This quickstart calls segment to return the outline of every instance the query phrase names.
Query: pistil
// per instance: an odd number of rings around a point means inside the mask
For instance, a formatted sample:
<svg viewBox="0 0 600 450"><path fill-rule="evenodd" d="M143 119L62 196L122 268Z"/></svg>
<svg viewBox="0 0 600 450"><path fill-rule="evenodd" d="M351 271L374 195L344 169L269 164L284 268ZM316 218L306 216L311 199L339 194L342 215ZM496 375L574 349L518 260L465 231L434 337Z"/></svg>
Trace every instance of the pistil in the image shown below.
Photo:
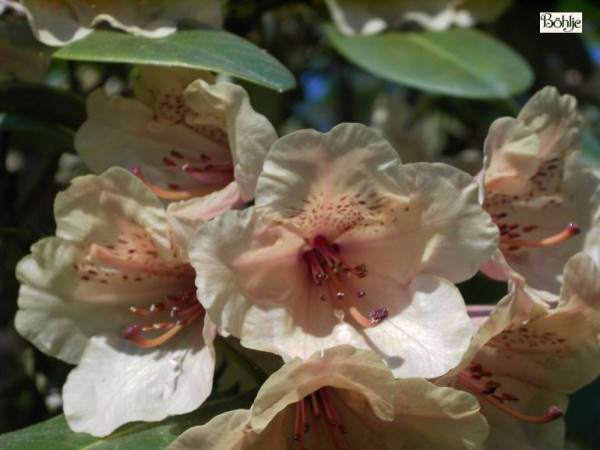
<svg viewBox="0 0 600 450"><path fill-rule="evenodd" d="M342 302L351 316L357 323L366 328L374 327L388 317L388 310L383 307L377 308L369 313L369 318L365 317L351 300L360 300L367 295L365 291L355 289L350 280L353 276L360 279L368 276L368 270L366 264L350 265L344 262L339 253L339 246L331 243L324 236L318 235L313 239L312 248L303 254L303 258L307 262L311 278L314 284L318 286L320 294L320 300L325 301L329 298L336 299Z"/></svg>

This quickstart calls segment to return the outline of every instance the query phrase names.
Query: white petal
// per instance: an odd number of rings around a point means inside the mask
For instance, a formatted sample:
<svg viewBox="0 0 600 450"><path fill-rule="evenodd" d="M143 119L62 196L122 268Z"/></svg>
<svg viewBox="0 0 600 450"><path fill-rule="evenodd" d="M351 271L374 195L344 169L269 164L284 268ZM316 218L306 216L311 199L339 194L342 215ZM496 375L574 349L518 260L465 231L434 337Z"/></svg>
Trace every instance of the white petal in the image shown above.
<svg viewBox="0 0 600 450"><path fill-rule="evenodd" d="M163 346L152 349L144 349L119 337L109 336L96 336L91 339L78 366L70 374L63 389L64 411L72 431L89 433L95 436L106 436L122 424L133 421L159 421L171 415L189 412L199 407L211 392L215 358L212 342L215 332L214 326L208 324L205 333L206 342L202 337L201 321L187 327Z"/></svg>

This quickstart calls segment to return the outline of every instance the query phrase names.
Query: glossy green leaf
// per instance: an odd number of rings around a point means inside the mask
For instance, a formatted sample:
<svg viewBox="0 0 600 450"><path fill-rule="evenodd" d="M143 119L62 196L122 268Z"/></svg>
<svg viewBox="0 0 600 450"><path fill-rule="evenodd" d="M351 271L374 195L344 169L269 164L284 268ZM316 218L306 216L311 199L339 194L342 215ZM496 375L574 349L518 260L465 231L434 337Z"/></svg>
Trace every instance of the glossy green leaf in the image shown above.
<svg viewBox="0 0 600 450"><path fill-rule="evenodd" d="M97 30L85 38L72 43L56 51L53 56L61 59L172 66L177 66L208 70L235 76L279 91L284 91L295 87L295 80L292 74L278 61L264 50L244 39L224 31L216 30L182 30L163 38L157 39L146 38L112 31Z"/></svg>
<svg viewBox="0 0 600 450"><path fill-rule="evenodd" d="M255 396L255 392L250 392L231 399L209 402L204 405L196 411L189 414L173 417L159 423L151 423L139 422L123 426L110 436L103 438L98 438L85 434L71 432L63 415L18 431L0 435L0 448L4 450L81 450L85 449L110 450L162 450L188 428L206 423L214 416L233 409L248 408Z"/></svg>
<svg viewBox="0 0 600 450"><path fill-rule="evenodd" d="M473 29L452 29L442 32L392 32L371 36L344 37L329 25L327 34L333 46L343 55L355 64L376 75L395 82L427 91L462 97L482 99L504 98L525 91L533 81L533 74L525 60L513 50L486 33Z"/></svg>

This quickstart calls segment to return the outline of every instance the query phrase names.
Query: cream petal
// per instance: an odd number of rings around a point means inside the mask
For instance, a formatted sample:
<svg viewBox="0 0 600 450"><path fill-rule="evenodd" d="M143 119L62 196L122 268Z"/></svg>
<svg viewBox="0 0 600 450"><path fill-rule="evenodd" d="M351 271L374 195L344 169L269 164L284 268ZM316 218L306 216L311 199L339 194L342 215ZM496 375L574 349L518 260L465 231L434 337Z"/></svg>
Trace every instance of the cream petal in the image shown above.
<svg viewBox="0 0 600 450"><path fill-rule="evenodd" d="M167 219L179 245L182 255L187 255L187 246L194 236L200 229L206 221L214 218L221 214L225 211L242 205L239 186L236 182L232 182L225 188L202 197L198 197L184 201L170 203L167 208Z"/></svg>
<svg viewBox="0 0 600 450"><path fill-rule="evenodd" d="M491 214L506 215L498 224L513 228L510 235L505 231L501 237L501 248L507 261L513 269L525 277L527 284L541 296L549 300L556 300L559 294L561 277L564 266L570 257L580 251L584 251L592 255L598 253L599 244L598 240L600 223L598 208L600 197L600 176L593 170L578 168L567 174L561 186L560 196L554 195L538 196L531 199L525 198L516 200L504 205L492 204L487 198L484 206ZM556 244L530 247L513 248L509 239L515 238L533 242L554 236L564 231L570 223L576 224L582 232ZM494 263L482 271L487 274L505 270L499 265Z"/></svg>
<svg viewBox="0 0 600 450"><path fill-rule="evenodd" d="M508 126L493 126L488 137L489 144L485 177L485 200L483 206L493 217L501 231L500 246L510 266L524 276L532 292L550 302L557 300L562 269L569 257L582 250L597 254L599 179L596 171L584 168L578 163L577 158L582 139L582 119L577 111L575 98L569 95L560 95L555 88L547 87L535 94L523 108L516 119L504 118L497 122ZM513 153L519 154L524 148L530 159L528 143L513 152L508 147L493 144L514 139L514 130L523 128L535 134L539 142L536 154L539 166L532 175L532 162L521 159L514 160ZM509 175L519 181L512 184L498 175L506 165L510 166ZM496 279L498 265L491 264L482 269ZM565 231L572 222L579 227L580 233L576 236ZM507 157L513 160L507 164Z"/></svg>
<svg viewBox="0 0 600 450"><path fill-rule="evenodd" d="M407 202L409 193L404 183L401 163L395 150L376 132L362 124L340 124L325 134L310 130L303 130L284 136L274 144L267 157L257 188L256 208L262 216L274 223L280 223L309 239L321 234L333 241L345 232L360 228L361 232L372 234L382 220L388 220L387 207L397 208Z"/></svg>
<svg viewBox="0 0 600 450"><path fill-rule="evenodd" d="M165 296L193 288L193 274L190 269L174 268L173 272L162 276L137 270L121 271L89 263L84 249L79 245L54 238L47 238L35 244L31 249L32 253L19 262L16 273L21 285L18 301L19 307L15 321L17 330L44 352L71 363L77 363L88 339L97 333L108 332L120 335L123 330L140 319L129 311L131 306L148 308L150 304L164 301Z"/></svg>
<svg viewBox="0 0 600 450"><path fill-rule="evenodd" d="M247 449L276 449L292 450L298 447L298 441L294 441L295 403L317 390L326 387L329 403L337 418L336 422L346 429L341 439L349 450L378 448L390 450L424 448L479 449L487 433L487 428L474 398L467 394L447 388L439 388L422 379L395 380L376 355L347 346L339 346L314 355L306 361L292 360L268 379L261 389L251 410L251 419L246 411L229 412L214 419L208 424L188 431L169 449L177 450L203 448L207 445L218 450ZM310 427L299 441L305 443L306 448L329 448L328 430L329 424L313 419L313 409L309 404L306 408L306 419Z"/></svg>
<svg viewBox="0 0 600 450"><path fill-rule="evenodd" d="M127 168L140 167L145 178L168 191L173 186L178 186L173 191L183 192L206 185L177 166L179 159L174 156L173 152L184 157L186 161L195 161L202 152L213 158L226 161L229 157L229 152L226 146L210 139L184 123L186 112L185 108L176 107L177 97L171 97L158 104L169 112L173 111L180 116L159 120L155 120L155 114L160 114L138 100L119 97L109 97L101 90L96 90L87 99L88 120L78 129L75 138L75 148L89 168L96 172L101 172L112 166L118 166ZM216 189L215 185L207 185L208 193ZM165 158L173 162L165 164ZM163 117L168 113L162 113Z"/></svg>
<svg viewBox="0 0 600 450"><path fill-rule="evenodd" d="M403 208L399 208L394 219L388 229L368 238L360 236L344 235L338 241L342 252L346 251L353 261L367 264L370 271L385 274L407 283L415 274L425 272L458 282L471 278L497 247L498 229L478 204L478 188L472 177L452 167L442 164L415 163L404 166L405 179L410 193L410 199Z"/></svg>
<svg viewBox="0 0 600 450"><path fill-rule="evenodd" d="M323 236L339 245L342 256L346 254L357 264L366 263L380 273L393 273L394 278L407 282L418 272L425 271L457 281L462 281L473 275L496 248L498 230L478 204L478 188L471 177L458 170L442 164L412 164L402 167L396 152L374 131L360 124L340 124L325 135L307 129L285 136L272 147L258 182L256 208L263 220L286 227L311 242L316 236ZM448 259L459 260L460 264L446 265Z"/></svg>
<svg viewBox="0 0 600 450"><path fill-rule="evenodd" d="M526 104L517 116L517 120L521 121L535 132L540 140L539 159L545 161L555 158L565 158L571 153L581 147L582 135L582 119L577 110L577 102L574 96L566 95L560 95L556 88L548 86L536 93Z"/></svg>
<svg viewBox="0 0 600 450"><path fill-rule="evenodd" d="M446 449L450 450L469 449L480 449L488 433L488 427L485 420L479 411L479 405L474 397L458 390L436 386L423 379L414 378L408 379L396 380L396 394L395 407L397 412L393 422L386 423L382 422L378 433L381 440L391 443L385 448L394 449L400 448L413 449Z"/></svg>
<svg viewBox="0 0 600 450"><path fill-rule="evenodd" d="M344 345L330 348L312 354L305 362L297 358L288 362L265 382L258 393L253 406L251 425L255 432L261 433L273 419L277 415L285 408L323 387L328 387L359 392L367 401L367 406L380 420L387 421L393 419L394 409L391 403L394 397L394 380L392 374L375 354L369 351L357 349L351 346Z"/></svg>
<svg viewBox="0 0 600 450"><path fill-rule="evenodd" d="M150 260L160 257L166 262L176 262L177 260L172 253L170 232L168 228L164 209L156 196L149 191L143 183L130 173L120 168L112 168L100 176L89 175L76 178L72 181L69 189L58 194L55 201L54 210L57 227L56 236L63 239L88 244L93 243L111 248L116 253L122 253L125 259L143 260L149 265L156 264Z"/></svg>
<svg viewBox="0 0 600 450"><path fill-rule="evenodd" d="M531 178L538 170L540 162L538 158L538 152L540 145L540 141L534 131L523 124L519 120L507 117L503 117L493 122L486 138L484 146L484 151L486 158L484 173L484 184L486 192L495 192L507 195L518 195L528 192L531 188Z"/></svg>
<svg viewBox="0 0 600 450"><path fill-rule="evenodd" d="M129 311L130 306L148 308L152 303L163 301L166 295L179 293L193 288L193 269L182 261L171 248L169 231L161 204L135 177L121 169L112 169L101 176L87 176L76 179L69 188L58 196L55 205L58 238L45 238L33 246L30 254L17 265L17 277L22 284L19 294L19 310L15 321L17 329L43 351L73 363L77 363L87 339L100 332L119 333L140 318Z"/></svg>
<svg viewBox="0 0 600 450"><path fill-rule="evenodd" d="M200 450L204 449L223 450L251 450L255 434L246 432L251 415L250 411L240 409L226 412L215 417L205 425L190 428L181 435L171 444L167 448L167 450Z"/></svg>
<svg viewBox="0 0 600 450"><path fill-rule="evenodd" d="M389 317L376 327L365 329L350 316L347 304L334 296L325 288L319 288L310 278L308 265L303 258L304 241L282 227L265 227L252 209L228 212L206 224L190 246L190 258L197 274L198 297L212 319L221 327L242 340L242 344L250 348L276 353L288 358L296 356L307 359L313 352L341 344L349 344L376 351L386 360L397 376L439 376L458 363L470 340L471 328L462 297L449 282L430 275L419 275L407 286L386 275L369 268L369 276L357 279L352 286L344 279L348 301L365 316L380 306L388 309ZM353 289L367 291L366 298L352 298L358 295ZM320 300L323 292L332 298ZM436 297L440 298L439 303L431 300Z"/></svg>
<svg viewBox="0 0 600 450"><path fill-rule="evenodd" d="M305 270L297 264L298 250L302 244L295 235L264 227L257 218L253 207L242 211L227 211L204 225L201 231L192 241L188 249L191 264L196 270L196 283L199 299L213 321L235 337L240 337L246 314L256 301L253 291L259 293L262 300L281 300L294 292L296 285L294 280L305 279Z"/></svg>
<svg viewBox="0 0 600 450"><path fill-rule="evenodd" d="M493 340L478 354L477 358L485 368L501 375L509 375L545 389L567 394L571 393L594 380L600 373L600 305L597 301L600 297L600 271L591 258L584 254L578 254L569 260L565 268L564 283L558 308L541 313L530 314L531 320L504 332Z"/></svg>
<svg viewBox="0 0 600 450"><path fill-rule="evenodd" d="M376 303L370 302L371 293L364 298L352 300L366 317L376 307L386 307L390 314L383 322L372 328L364 328L355 322L338 300L319 301L317 290L309 289L313 296L306 296L307 292L300 282L289 284L291 290L278 302L258 302L246 312L241 334L242 344L250 348L276 353L288 358L298 356L305 359L313 353L339 344L349 344L359 348L372 350L384 359L396 377L409 377L418 376L431 377L440 376L459 363L471 337L471 327L462 298L454 286L445 280L427 275L418 275L410 286L404 287L388 279L373 275L372 286L378 287L366 290L372 293Z"/></svg>
<svg viewBox="0 0 600 450"><path fill-rule="evenodd" d="M216 332L214 325L208 324L208 340L202 338L201 329L202 325L200 321L191 325L159 348L143 349L130 342L115 336L96 336L91 338L77 367L70 373L63 390L64 412L71 429L76 432L85 432L97 436L106 436L122 424L134 421L158 421L172 415L190 412L200 406L211 392L215 358L212 340Z"/></svg>
<svg viewBox="0 0 600 450"><path fill-rule="evenodd" d="M201 124L206 116L211 116L222 121L228 140L234 167L234 177L240 188L242 199L248 201L255 197L256 181L261 171L266 153L277 138L275 130L267 118L255 111L251 106L247 92L240 86L229 83L221 83L210 85L200 80L193 83L185 90L184 97L187 104L197 115L187 119L189 124Z"/></svg>
<svg viewBox="0 0 600 450"><path fill-rule="evenodd" d="M167 108L160 109L160 101L165 102L168 95L177 98L182 98L182 92L189 84L198 79L201 79L211 84L215 83L215 78L210 72L202 70L179 67L168 67L145 65L134 66L135 71L134 86L133 85L135 99L141 102L156 112L156 118L166 120L174 114L174 111L169 112Z"/></svg>
<svg viewBox="0 0 600 450"><path fill-rule="evenodd" d="M363 330L360 346L368 345L385 360L396 378L421 377L432 378L442 375L459 363L471 340L471 326L462 297L454 285L443 279L429 275L418 275L406 289L404 295L398 287L392 290L382 290L383 295L376 302L382 302L389 312L389 317L377 326ZM374 284L385 284L384 280L374 278ZM399 301L405 295L406 301ZM394 305L394 297L399 297Z"/></svg>

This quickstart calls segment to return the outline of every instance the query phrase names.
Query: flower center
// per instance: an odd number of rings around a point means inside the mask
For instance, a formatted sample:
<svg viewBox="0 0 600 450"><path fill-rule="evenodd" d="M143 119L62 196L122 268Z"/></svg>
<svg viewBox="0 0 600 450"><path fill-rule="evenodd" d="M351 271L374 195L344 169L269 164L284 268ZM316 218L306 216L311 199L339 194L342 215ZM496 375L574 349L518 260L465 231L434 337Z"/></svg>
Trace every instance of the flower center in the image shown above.
<svg viewBox="0 0 600 450"><path fill-rule="evenodd" d="M192 157L184 155L172 149L169 156L163 158L162 162L166 167L175 171L183 172L193 179L201 182L202 186L183 190L179 184L170 184L168 189L160 187L146 179L140 167L132 167L131 172L143 181L157 196L170 200L184 200L194 197L206 195L215 191L223 188L234 180L233 171L233 163L229 161L218 162L203 153L198 157Z"/></svg>
<svg viewBox="0 0 600 450"><path fill-rule="evenodd" d="M363 278L369 275L366 264L350 265L343 261L339 253L339 245L330 243L323 235L318 235L313 240L312 249L304 252L303 257L307 263L312 281L318 286L320 300L325 301L329 298L336 299L342 302L356 322L365 327L372 327L382 322L388 315L388 310L383 307L377 308L369 313L369 318L365 317L350 300L359 300L366 296L366 291L355 289L352 284L352 277Z"/></svg>
<svg viewBox="0 0 600 450"><path fill-rule="evenodd" d="M510 403L516 404L519 400L517 396L508 392L499 392L502 387L500 383L492 380L492 373L485 370L481 364L477 363L471 362L467 368L461 371L458 375L457 382L461 387L482 398L494 406L501 411L515 418L528 423L541 424L550 422L563 416L563 411L555 405L550 406L545 414L537 416L528 415L520 412L510 407Z"/></svg>
<svg viewBox="0 0 600 450"><path fill-rule="evenodd" d="M533 231L538 229L538 225L528 225L522 226L517 223L499 223L508 215L504 213L492 214L492 218L500 230L500 244L505 250L512 251L518 250L524 247L544 247L554 245L562 242L581 233L581 229L576 223L570 223L561 231L553 235L537 239L523 239L524 236Z"/></svg>
<svg viewBox="0 0 600 450"><path fill-rule="evenodd" d="M317 449L326 448L330 448L334 450L342 450L348 448L345 437L347 430L341 422L329 395L329 388L323 387L301 400L295 403L295 414L294 441L298 443L300 450L307 450L307 442L311 440L308 433L311 428L313 429L312 438L313 447ZM321 447L322 440L325 445L329 444L329 447ZM321 438L324 433L324 439Z"/></svg>
<svg viewBox="0 0 600 450"><path fill-rule="evenodd" d="M197 299L196 294L194 290L187 290L174 295L166 295L165 301L151 304L148 309L134 307L130 307L131 312L138 316L150 319L146 321L146 325L135 324L128 327L122 332L122 337L134 343L139 346L149 348L155 347L167 341L180 331L199 317L203 315L205 311Z"/></svg>

